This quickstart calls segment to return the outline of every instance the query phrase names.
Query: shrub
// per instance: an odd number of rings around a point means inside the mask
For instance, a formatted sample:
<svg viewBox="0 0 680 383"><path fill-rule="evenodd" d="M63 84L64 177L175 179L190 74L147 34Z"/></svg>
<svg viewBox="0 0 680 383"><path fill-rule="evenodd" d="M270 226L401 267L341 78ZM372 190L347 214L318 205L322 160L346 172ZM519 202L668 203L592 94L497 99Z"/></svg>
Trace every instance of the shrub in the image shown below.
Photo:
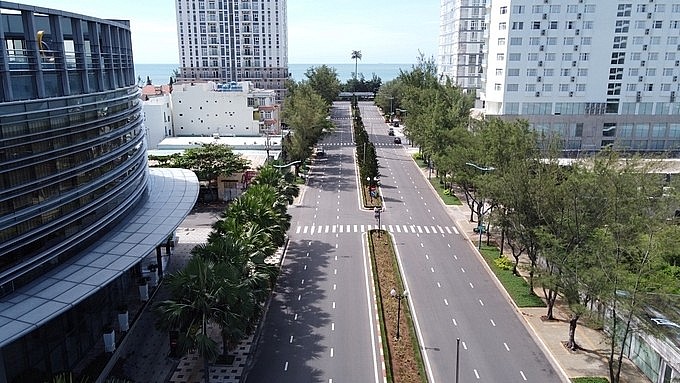
<svg viewBox="0 0 680 383"><path fill-rule="evenodd" d="M513 264L511 260L506 257L502 256L498 256L500 257L494 259L494 263L499 269L506 270L512 270L513 266Z"/></svg>

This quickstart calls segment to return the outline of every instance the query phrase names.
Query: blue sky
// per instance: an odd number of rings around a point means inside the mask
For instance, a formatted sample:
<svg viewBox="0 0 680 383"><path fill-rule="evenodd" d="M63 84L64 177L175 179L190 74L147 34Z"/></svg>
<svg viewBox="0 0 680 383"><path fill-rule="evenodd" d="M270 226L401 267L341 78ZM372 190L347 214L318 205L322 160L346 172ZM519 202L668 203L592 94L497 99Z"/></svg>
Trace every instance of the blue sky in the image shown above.
<svg viewBox="0 0 680 383"><path fill-rule="evenodd" d="M289 64L352 63L350 58L352 50L361 50L363 63L415 63L420 50L427 57L436 56L439 30L439 0L288 0ZM127 19L131 21L135 63L178 63L175 0L12 0L20 3L58 9L102 18Z"/></svg>

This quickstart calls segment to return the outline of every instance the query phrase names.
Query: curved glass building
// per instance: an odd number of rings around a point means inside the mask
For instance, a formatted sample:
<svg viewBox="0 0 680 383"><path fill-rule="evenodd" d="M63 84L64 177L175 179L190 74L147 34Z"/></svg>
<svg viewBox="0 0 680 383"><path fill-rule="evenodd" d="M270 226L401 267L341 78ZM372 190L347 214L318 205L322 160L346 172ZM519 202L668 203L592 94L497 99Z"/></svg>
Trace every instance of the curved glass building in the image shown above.
<svg viewBox="0 0 680 383"><path fill-rule="evenodd" d="M49 372L68 370L101 338L101 330L117 303L125 300L126 289L140 277L142 261L166 243L195 202L199 186L193 173L177 169L148 170L140 96L134 74L130 29L127 21L105 20L54 10L0 1L0 382L11 382L31 368Z"/></svg>

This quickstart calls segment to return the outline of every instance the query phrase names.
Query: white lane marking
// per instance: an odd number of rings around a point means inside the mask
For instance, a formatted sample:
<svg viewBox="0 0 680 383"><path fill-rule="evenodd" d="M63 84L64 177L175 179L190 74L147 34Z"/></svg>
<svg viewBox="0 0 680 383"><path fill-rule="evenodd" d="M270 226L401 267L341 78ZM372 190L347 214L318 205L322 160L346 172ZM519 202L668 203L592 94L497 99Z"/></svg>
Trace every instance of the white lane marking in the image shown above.
<svg viewBox="0 0 680 383"><path fill-rule="evenodd" d="M301 281L301 285L304 285L304 281L306 280L302 279Z"/></svg>
<svg viewBox="0 0 680 383"><path fill-rule="evenodd" d="M428 213L431 213L431 210L429 208L427 209Z"/></svg>
<svg viewBox="0 0 680 383"><path fill-rule="evenodd" d="M471 282L469 283L471 288L474 288L473 283Z"/></svg>
<svg viewBox="0 0 680 383"><path fill-rule="evenodd" d="M334 300L332 303L332 308L335 309L336 307L336 303Z"/></svg>
<svg viewBox="0 0 680 383"><path fill-rule="evenodd" d="M480 305L483 306L484 306L484 304L482 300L480 299L479 298Z"/></svg>
<svg viewBox="0 0 680 383"><path fill-rule="evenodd" d="M464 341L460 342L462 343L464 350L467 350L467 346L465 342Z"/></svg>
<svg viewBox="0 0 680 383"><path fill-rule="evenodd" d="M429 260L429 255L427 254L425 254L426 259Z"/></svg>
<svg viewBox="0 0 680 383"><path fill-rule="evenodd" d="M423 247L424 249L424 244L422 243L420 243L422 249Z"/></svg>
<svg viewBox="0 0 680 383"><path fill-rule="evenodd" d="M343 233L343 229L344 227L343 225L339 225L339 232L342 233Z"/></svg>
<svg viewBox="0 0 680 383"><path fill-rule="evenodd" d="M520 370L520 373L524 381L527 381L527 379L524 373L522 373L524 372Z"/></svg>
<svg viewBox="0 0 680 383"><path fill-rule="evenodd" d="M330 357L333 358L334 354L334 348L331 348L330 351Z"/></svg>
<svg viewBox="0 0 680 383"><path fill-rule="evenodd" d="M312 241L309 241L308 244L308 246L311 246Z"/></svg>
<svg viewBox="0 0 680 383"><path fill-rule="evenodd" d="M438 281L437 284L438 288L441 288L441 285Z"/></svg>
<svg viewBox="0 0 680 383"><path fill-rule="evenodd" d="M334 260L337 261L338 260L337 255L335 255Z"/></svg>
<svg viewBox="0 0 680 383"><path fill-rule="evenodd" d="M284 371L287 371L288 367L288 362L286 362L284 366Z"/></svg>
<svg viewBox="0 0 680 383"><path fill-rule="evenodd" d="M368 312L370 332L371 336L370 339L375 339L375 328L373 312L375 303L372 301L371 288L368 280L372 281L373 279L371 275L370 267L368 264L369 260L366 250L366 240L361 241L362 245L363 263L366 297L366 301L368 308L367 312ZM371 345L373 361L374 377L374 383L381 383L380 377L382 374L382 368L378 368L378 362L376 346L376 342L372 340ZM414 313L414 320L417 322Z"/></svg>
<svg viewBox="0 0 680 383"><path fill-rule="evenodd" d="M307 265L304 265L304 270L308 269L307 268Z"/></svg>
<svg viewBox="0 0 680 383"><path fill-rule="evenodd" d="M457 326L457 320L456 322L455 318L452 318L453 325L456 326Z"/></svg>
<svg viewBox="0 0 680 383"><path fill-rule="evenodd" d="M454 259L457 260L458 259L457 255L453 255Z"/></svg>
<svg viewBox="0 0 680 383"><path fill-rule="evenodd" d="M474 372L477 379L479 380L480 378L478 371L475 369L474 368Z"/></svg>
<svg viewBox="0 0 680 383"><path fill-rule="evenodd" d="M308 228L309 227L305 226L303 232L304 233L306 234L308 230Z"/></svg>
<svg viewBox="0 0 680 383"><path fill-rule="evenodd" d="M509 346L508 347L507 343L503 342L505 343L503 343L505 348L506 348L507 351L510 351Z"/></svg>
<svg viewBox="0 0 680 383"><path fill-rule="evenodd" d="M333 233L337 233L336 232L337 225L333 225L332 228L331 232Z"/></svg>
<svg viewBox="0 0 680 383"><path fill-rule="evenodd" d="M388 225L389 229L390 232L394 232L392 225Z"/></svg>
<svg viewBox="0 0 680 383"><path fill-rule="evenodd" d="M289 343L293 343L293 337L291 334L289 341Z"/></svg>
<svg viewBox="0 0 680 383"><path fill-rule="evenodd" d="M310 230L310 234L313 235L315 230L315 226L312 226ZM320 229L317 231L320 232Z"/></svg>
<svg viewBox="0 0 680 383"><path fill-rule="evenodd" d="M299 234L301 230L301 226L297 226L296 234Z"/></svg>
<svg viewBox="0 0 680 383"><path fill-rule="evenodd" d="M360 225L360 229L362 233L366 230L364 230L364 225Z"/></svg>
<svg viewBox="0 0 680 383"><path fill-rule="evenodd" d="M335 247L337 250L339 246L339 244L336 244Z"/></svg>
<svg viewBox="0 0 680 383"><path fill-rule="evenodd" d="M396 231L399 233L401 233L401 230L399 225L395 225Z"/></svg>
<svg viewBox="0 0 680 383"><path fill-rule="evenodd" d="M333 322L331 325L331 331L334 331L335 329L335 325Z"/></svg>
<svg viewBox="0 0 680 383"><path fill-rule="evenodd" d="M446 245L450 248L451 248L451 245L449 244Z"/></svg>
<svg viewBox="0 0 680 383"><path fill-rule="evenodd" d="M447 299L444 299L444 302L447 307L449 304Z"/></svg>
<svg viewBox="0 0 680 383"><path fill-rule="evenodd" d="M336 284L333 284L333 290L336 290Z"/></svg>
<svg viewBox="0 0 680 383"><path fill-rule="evenodd" d="M464 274L465 273L465 269L463 268L461 268L461 270Z"/></svg>
<svg viewBox="0 0 680 383"><path fill-rule="evenodd" d="M435 271L433 267L431 267L431 272L434 273Z"/></svg>
<svg viewBox="0 0 680 383"><path fill-rule="evenodd" d="M337 269L334 269L334 275L337 275Z"/></svg>
<svg viewBox="0 0 680 383"><path fill-rule="evenodd" d="M300 301L301 299L301 294L299 294L297 300Z"/></svg>
<svg viewBox="0 0 680 383"><path fill-rule="evenodd" d="M346 232L348 232L349 234L350 230L351 225L346 225ZM354 232L356 232L356 225L354 225Z"/></svg>
<svg viewBox="0 0 680 383"><path fill-rule="evenodd" d="M459 234L459 232L456 227L452 227L452 228L455 233L455 234Z"/></svg>
<svg viewBox="0 0 680 383"><path fill-rule="evenodd" d="M494 319L490 319L490 321L493 327L496 327L496 325L494 321L492 320Z"/></svg>
<svg viewBox="0 0 680 383"><path fill-rule="evenodd" d="M294 317L295 322L296 321L298 317L298 316L297 312Z"/></svg>
<svg viewBox="0 0 680 383"><path fill-rule="evenodd" d="M402 225L403 227L404 232L407 233L408 233L408 229L406 225Z"/></svg>

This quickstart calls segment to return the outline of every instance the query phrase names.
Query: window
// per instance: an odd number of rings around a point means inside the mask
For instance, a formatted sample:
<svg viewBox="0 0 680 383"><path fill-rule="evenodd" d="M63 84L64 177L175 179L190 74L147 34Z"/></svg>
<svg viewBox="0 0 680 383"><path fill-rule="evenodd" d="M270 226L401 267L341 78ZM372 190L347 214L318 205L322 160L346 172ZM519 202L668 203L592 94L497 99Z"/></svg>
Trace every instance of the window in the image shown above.
<svg viewBox="0 0 680 383"><path fill-rule="evenodd" d="M498 41L497 42L499 46L505 46L506 44L506 39L504 38L498 38Z"/></svg>
<svg viewBox="0 0 680 383"><path fill-rule="evenodd" d="M673 68L663 68L663 76L672 76L673 74Z"/></svg>
<svg viewBox="0 0 680 383"><path fill-rule="evenodd" d="M513 22L512 25L512 29L515 30L523 30L523 22Z"/></svg>
<svg viewBox="0 0 680 383"><path fill-rule="evenodd" d="M571 76L571 70L568 68L562 68L560 71L560 75L563 76Z"/></svg>
<svg viewBox="0 0 680 383"><path fill-rule="evenodd" d="M526 70L526 75L529 77L533 77L537 76L537 69L533 68L530 68Z"/></svg>
<svg viewBox="0 0 680 383"><path fill-rule="evenodd" d="M638 4L636 8L636 11L639 13L643 13L647 12L646 9L646 4Z"/></svg>
<svg viewBox="0 0 680 383"><path fill-rule="evenodd" d="M674 20L672 21L670 21L670 28L673 29L680 29L680 21Z"/></svg>
<svg viewBox="0 0 680 383"><path fill-rule="evenodd" d="M574 38L572 37L564 37L563 41L563 45L573 45L574 43Z"/></svg>
<svg viewBox="0 0 680 383"><path fill-rule="evenodd" d="M581 40L581 45L591 45L592 41L592 38L590 37L582 37Z"/></svg>
<svg viewBox="0 0 680 383"><path fill-rule="evenodd" d="M507 23L505 22L500 22L499 25L499 30L506 30L507 28Z"/></svg>
<svg viewBox="0 0 680 383"><path fill-rule="evenodd" d="M623 78L623 68L610 68L609 73L609 80L622 80Z"/></svg>
<svg viewBox="0 0 680 383"><path fill-rule="evenodd" d="M625 49L627 44L627 36L615 36L614 39L613 49Z"/></svg>
<svg viewBox="0 0 680 383"><path fill-rule="evenodd" d="M657 29L661 29L662 27L663 22L659 20L660 21L654 21L652 24L652 28Z"/></svg>
<svg viewBox="0 0 680 383"><path fill-rule="evenodd" d="M625 60L625 52L613 52L611 55L611 59L610 63L613 65L620 65L624 64Z"/></svg>
<svg viewBox="0 0 680 383"><path fill-rule="evenodd" d="M535 30L541 29L541 23L540 21L536 21L532 23L532 29Z"/></svg>
<svg viewBox="0 0 680 383"><path fill-rule="evenodd" d="M641 52L635 52L631 53L631 59L636 61L641 59Z"/></svg>
<svg viewBox="0 0 680 383"><path fill-rule="evenodd" d="M503 90L502 89L502 84L498 83L495 83L494 86L494 90L499 91Z"/></svg>
<svg viewBox="0 0 680 383"><path fill-rule="evenodd" d="M545 77L552 77L554 74L554 69L552 68L545 68L543 73Z"/></svg>
<svg viewBox="0 0 680 383"><path fill-rule="evenodd" d="M644 89L646 91L653 91L654 85L655 84L649 83L647 84L645 84Z"/></svg>
<svg viewBox="0 0 680 383"><path fill-rule="evenodd" d="M562 61L572 61L573 59L573 54L571 53L562 53Z"/></svg>
<svg viewBox="0 0 680 383"><path fill-rule="evenodd" d="M513 69L508 69L508 73L507 71L509 77L515 77L520 75L520 69L518 68L511 68Z"/></svg>
<svg viewBox="0 0 680 383"><path fill-rule="evenodd" d="M574 22L572 21L566 21L565 24L565 28L568 29L574 29Z"/></svg>
<svg viewBox="0 0 680 383"><path fill-rule="evenodd" d="M582 61L589 61L589 57L590 57L589 53L585 52L579 54L579 60Z"/></svg>
<svg viewBox="0 0 680 383"><path fill-rule="evenodd" d="M551 92L553 89L553 84L543 84L542 89L543 91L547 92Z"/></svg>
<svg viewBox="0 0 680 383"><path fill-rule="evenodd" d="M621 83L608 83L608 86L607 95L620 95L621 87Z"/></svg>
<svg viewBox="0 0 680 383"><path fill-rule="evenodd" d="M628 17L632 14L631 13L632 4L619 4L618 6L617 13L617 17Z"/></svg>
<svg viewBox="0 0 680 383"><path fill-rule="evenodd" d="M586 84L576 84L575 89L577 91L582 92L586 91Z"/></svg>
<svg viewBox="0 0 680 383"><path fill-rule="evenodd" d="M562 92L567 92L571 89L569 89L569 84L559 84L559 91Z"/></svg>
<svg viewBox="0 0 680 383"><path fill-rule="evenodd" d="M637 90L637 84L633 83L626 85L626 91L633 92Z"/></svg>
<svg viewBox="0 0 680 383"><path fill-rule="evenodd" d="M677 45L679 40L677 36L670 36L668 37L667 38L667 44L670 45Z"/></svg>
<svg viewBox="0 0 680 383"><path fill-rule="evenodd" d="M615 33L628 33L630 21L628 20L617 20L615 25Z"/></svg>
<svg viewBox="0 0 680 383"><path fill-rule="evenodd" d="M507 10L508 10L507 6L503 6L501 7L500 8L500 14L507 14Z"/></svg>
<svg viewBox="0 0 680 383"><path fill-rule="evenodd" d="M654 12L662 13L665 12L665 4L656 4L654 7Z"/></svg>
<svg viewBox="0 0 680 383"><path fill-rule="evenodd" d="M538 53L528 53L528 61L538 61Z"/></svg>
<svg viewBox="0 0 680 383"><path fill-rule="evenodd" d="M545 61L555 61L556 59L556 54L554 53L546 53L545 56Z"/></svg>
<svg viewBox="0 0 680 383"><path fill-rule="evenodd" d="M658 59L659 53L657 52L649 52L648 55L648 60L651 61L657 61Z"/></svg>
<svg viewBox="0 0 680 383"><path fill-rule="evenodd" d="M583 24L583 29L590 30L588 29L593 29L593 25L594 25L593 21L584 21Z"/></svg>
<svg viewBox="0 0 680 383"><path fill-rule="evenodd" d="M655 76L656 74L656 68L647 68L646 71L646 76Z"/></svg>
<svg viewBox="0 0 680 383"><path fill-rule="evenodd" d="M521 14L525 13L525 6L523 5L514 5L512 8L512 12L515 14Z"/></svg>
<svg viewBox="0 0 680 383"><path fill-rule="evenodd" d="M586 4L584 8L584 13L595 13L596 9L596 6L593 4Z"/></svg>
<svg viewBox="0 0 680 383"><path fill-rule="evenodd" d="M532 12L533 14L537 14L544 13L542 5L533 5L532 8Z"/></svg>
<svg viewBox="0 0 680 383"><path fill-rule="evenodd" d="M672 4L671 7L671 12L676 13L680 13L680 4Z"/></svg>
<svg viewBox="0 0 680 383"><path fill-rule="evenodd" d="M587 77L588 75L588 69L586 68L578 68L577 72L577 76L582 77Z"/></svg>
<svg viewBox="0 0 680 383"><path fill-rule="evenodd" d="M639 29L642 30L647 28L646 25L646 20L639 20L635 21L635 29Z"/></svg>
<svg viewBox="0 0 680 383"><path fill-rule="evenodd" d="M521 53L509 53L508 56L508 61L521 61Z"/></svg>
<svg viewBox="0 0 680 383"><path fill-rule="evenodd" d="M629 68L628 73L629 76L633 77L637 77L639 72L639 69L637 68Z"/></svg>
<svg viewBox="0 0 680 383"><path fill-rule="evenodd" d="M547 44L545 45L556 45L557 43L557 38L555 37L548 37L546 42Z"/></svg>
<svg viewBox="0 0 680 383"><path fill-rule="evenodd" d="M503 70L502 68L498 68L494 71L496 72L496 76L502 76L503 74Z"/></svg>
<svg viewBox="0 0 680 383"><path fill-rule="evenodd" d="M497 56L497 61L504 61L505 59L505 54L503 53L498 53Z"/></svg>
<svg viewBox="0 0 680 383"><path fill-rule="evenodd" d="M536 88L535 84L531 83L532 84L526 84L525 87L525 91L530 92L535 92Z"/></svg>
<svg viewBox="0 0 680 383"><path fill-rule="evenodd" d="M675 52L666 52L665 55L665 60L670 61L674 61L676 59L676 55Z"/></svg>
<svg viewBox="0 0 680 383"><path fill-rule="evenodd" d="M636 36L632 38L632 44L635 45L643 45L644 43L645 38L640 36Z"/></svg>
<svg viewBox="0 0 680 383"><path fill-rule="evenodd" d="M549 29L554 30L558 29L558 22L556 21L551 21L549 25Z"/></svg>
<svg viewBox="0 0 680 383"><path fill-rule="evenodd" d="M578 13L578 6L576 5L567 5L567 13Z"/></svg>
<svg viewBox="0 0 680 383"><path fill-rule="evenodd" d="M510 92L517 92L518 90L519 85L517 84L508 84L507 87L507 91Z"/></svg>
<svg viewBox="0 0 680 383"><path fill-rule="evenodd" d="M663 91L670 91L671 89L671 84L661 84L660 86L660 90Z"/></svg>
<svg viewBox="0 0 680 383"><path fill-rule="evenodd" d="M540 45L541 38L539 37L530 37L529 41L529 45L535 46Z"/></svg>
<svg viewBox="0 0 680 383"><path fill-rule="evenodd" d="M510 40L510 45L513 46L521 46L523 42L523 41L522 37L511 37Z"/></svg>

